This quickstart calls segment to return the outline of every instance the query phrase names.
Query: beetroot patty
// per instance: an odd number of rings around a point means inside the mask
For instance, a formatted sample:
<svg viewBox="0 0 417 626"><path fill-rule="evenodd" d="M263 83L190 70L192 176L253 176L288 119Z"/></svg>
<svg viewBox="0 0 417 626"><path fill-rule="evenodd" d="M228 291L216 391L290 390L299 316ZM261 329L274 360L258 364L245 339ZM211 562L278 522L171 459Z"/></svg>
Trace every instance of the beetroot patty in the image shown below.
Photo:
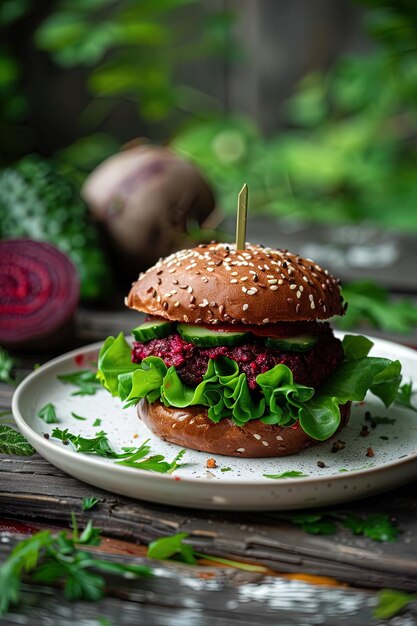
<svg viewBox="0 0 417 626"><path fill-rule="evenodd" d="M344 355L341 342L335 338L329 325L320 323L319 341L310 351L302 353L284 352L267 348L264 344L255 338L251 341L239 346L229 347L200 348L186 341L179 334L173 334L161 339L155 339L145 343L135 342L132 352L132 362L139 363L148 356L156 356L161 358L168 367L174 366L179 376L184 383L193 387L197 386L202 380L207 368L209 359L215 359L221 356L225 356L237 362L240 370L246 374L249 388L253 390L257 389L256 378L258 374L266 372L278 364L284 364L290 368L293 373L295 382L309 386L316 387L329 376L333 369L342 362Z"/></svg>

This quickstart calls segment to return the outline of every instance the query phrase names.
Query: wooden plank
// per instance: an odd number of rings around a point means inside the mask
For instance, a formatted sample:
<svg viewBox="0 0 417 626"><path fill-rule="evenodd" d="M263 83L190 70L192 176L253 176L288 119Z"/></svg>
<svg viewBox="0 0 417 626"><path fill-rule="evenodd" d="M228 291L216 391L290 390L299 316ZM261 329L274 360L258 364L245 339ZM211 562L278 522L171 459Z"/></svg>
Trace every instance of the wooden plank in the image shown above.
<svg viewBox="0 0 417 626"><path fill-rule="evenodd" d="M177 626L177 624L207 626L234 626L238 624L253 626L261 623L268 626L284 623L289 626L305 624L320 624L326 626L375 626L379 623L372 615L376 600L372 593L339 587L317 586L296 580L289 580L229 569L219 571L212 568L197 569L189 566L148 561L142 559L125 557L123 562L136 563L148 563L155 569L153 578L131 580L105 576L108 597L97 603L83 602L71 603L65 600L61 591L50 587L25 583L21 606L11 610L2 620L2 626L33 624L40 626L68 626L69 620L76 624L99 625L99 617L105 617L115 625ZM19 539L0 534L0 563ZM411 605L405 616L396 618L396 626L408 626L417 614L415 606ZM111 561L118 558L98 551L98 556Z"/></svg>
<svg viewBox="0 0 417 626"><path fill-rule="evenodd" d="M240 558L265 565L276 572L304 572L333 577L351 584L373 587L391 586L412 591L417 588L417 525L414 513L417 507L416 484L390 493L388 508L386 498L377 497L349 505L349 510L362 514L394 512L402 533L398 542L377 544L366 538L353 536L345 529L332 536L317 536L305 533L301 528L283 520L275 513L243 513L188 510L137 501L91 487L65 474L37 455L33 457L0 457L0 517L68 524L71 510L76 511L81 524L90 518L107 535L134 542L146 544L158 537L179 532L188 532L193 545L200 551L232 558ZM81 512L82 501L87 495L99 498L100 504L85 515Z"/></svg>

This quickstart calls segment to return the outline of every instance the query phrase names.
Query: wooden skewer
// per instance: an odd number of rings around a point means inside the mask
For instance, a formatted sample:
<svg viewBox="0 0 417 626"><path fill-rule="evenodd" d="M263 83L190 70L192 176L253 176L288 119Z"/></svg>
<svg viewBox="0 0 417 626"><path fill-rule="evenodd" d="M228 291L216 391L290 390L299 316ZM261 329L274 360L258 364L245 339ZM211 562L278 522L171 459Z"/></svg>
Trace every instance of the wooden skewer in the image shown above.
<svg viewBox="0 0 417 626"><path fill-rule="evenodd" d="M247 221L248 199L248 187L246 183L245 183L242 188L238 195L237 217L236 226L236 250L245 250L246 232Z"/></svg>

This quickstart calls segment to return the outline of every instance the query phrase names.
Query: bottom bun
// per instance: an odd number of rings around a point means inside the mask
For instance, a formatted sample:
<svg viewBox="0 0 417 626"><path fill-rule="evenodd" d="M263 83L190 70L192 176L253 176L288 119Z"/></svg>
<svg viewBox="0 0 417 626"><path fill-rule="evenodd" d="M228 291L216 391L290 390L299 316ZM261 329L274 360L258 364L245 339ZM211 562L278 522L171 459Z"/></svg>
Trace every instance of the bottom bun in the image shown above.
<svg viewBox="0 0 417 626"><path fill-rule="evenodd" d="M236 457L278 457L296 454L305 448L320 442L308 436L298 423L293 427L283 427L263 423L258 419L248 421L244 427L236 426L231 419L225 418L216 424L208 416L206 408L197 405L183 409L166 407L158 401L150 404L143 399L138 406L138 413L139 417L151 431L162 439L180 446L210 453ZM341 420L339 430L347 424L350 414L351 402L340 406Z"/></svg>

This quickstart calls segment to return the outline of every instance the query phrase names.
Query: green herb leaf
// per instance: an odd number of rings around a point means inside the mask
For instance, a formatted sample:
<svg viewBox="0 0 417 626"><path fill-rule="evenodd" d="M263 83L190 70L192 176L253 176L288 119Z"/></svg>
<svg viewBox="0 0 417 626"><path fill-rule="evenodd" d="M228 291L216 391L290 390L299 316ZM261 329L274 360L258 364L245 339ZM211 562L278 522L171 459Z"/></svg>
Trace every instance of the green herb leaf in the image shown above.
<svg viewBox="0 0 417 626"><path fill-rule="evenodd" d="M16 364L16 360L10 356L7 351L0 347L0 381L10 385L17 384L12 374L14 368Z"/></svg>
<svg viewBox="0 0 417 626"><path fill-rule="evenodd" d="M72 417L73 417L78 420L86 421L88 419L85 417L83 417L73 412L71 412Z"/></svg>
<svg viewBox="0 0 417 626"><path fill-rule="evenodd" d="M0 588L2 592L0 595L0 615L4 615L11 604L17 604L20 598L20 580L23 573L35 568L37 564L41 550L49 546L51 542L51 535L49 531L40 531L28 539L24 540L15 546L6 560L0 566Z"/></svg>
<svg viewBox="0 0 417 626"><path fill-rule="evenodd" d="M225 468L220 468L222 469L219 471L224 472L232 471L232 468L228 467L223 467Z"/></svg>
<svg viewBox="0 0 417 626"><path fill-rule="evenodd" d="M59 423L56 413L55 405L51 403L48 403L38 411L37 416L42 419L47 423Z"/></svg>
<svg viewBox="0 0 417 626"><path fill-rule="evenodd" d="M108 441L106 432L101 431L96 433L96 437L90 438L84 437L80 435L76 435L68 431L68 429L63 430L58 428L55 428L52 433L52 437L56 438L64 442L64 441L71 442L76 452L87 454L93 454L105 457L114 458L120 458L126 455L124 454L117 454L111 447Z"/></svg>
<svg viewBox="0 0 417 626"><path fill-rule="evenodd" d="M265 567L223 558L195 551L193 547L189 544L183 542L189 535L186 533L177 533L179 534L161 538L150 543L147 552L147 557L161 560L172 559L181 561L192 565L197 563L196 558L202 558L206 560L225 565L246 571L264 573L268 571Z"/></svg>
<svg viewBox="0 0 417 626"><path fill-rule="evenodd" d="M58 375L58 378L61 382L79 387L79 391L74 392L70 395L77 396L94 395L101 386L99 381L95 372L91 370L81 370L75 372L63 375Z"/></svg>
<svg viewBox="0 0 417 626"><path fill-rule="evenodd" d="M414 393L413 388L413 384L411 380L409 383L406 383L400 386L394 401L395 404L414 411L417 412L417 407L412 404L412 398Z"/></svg>
<svg viewBox="0 0 417 626"><path fill-rule="evenodd" d="M287 520L302 527L307 532L313 534L334 534L337 529L337 524L341 524L344 528L348 529L355 535L362 535L379 542L384 541L393 541L397 540L399 533L399 529L390 521L389 516L382 514L371 514L367 516L359 516L353 513L343 511L339 512L325 511L324 512L310 513L278 514L277 517Z"/></svg>
<svg viewBox="0 0 417 626"><path fill-rule="evenodd" d="M85 497L83 500L82 505L82 509L84 512L89 510L93 508L99 501L96 497Z"/></svg>
<svg viewBox="0 0 417 626"><path fill-rule="evenodd" d="M6 425L0 425L0 453L4 454L22 456L32 456L36 451L21 433Z"/></svg>
<svg viewBox="0 0 417 626"><path fill-rule="evenodd" d="M71 537L66 531L62 531L55 535L48 531L41 531L19 543L12 551L6 560L0 566L0 615L6 613L10 605L18 603L20 596L20 583L23 572L31 573L33 580L49 584L63 581L65 596L70 600L87 599L95 602L104 596L105 582L103 578L90 570L97 569L119 575L149 576L152 572L149 567L140 565L126 565L107 561L91 557L86 551L80 550L80 546L96 546L100 544L100 531L89 522L81 534L78 533L74 514L72 514L74 531ZM42 557L42 562L38 564Z"/></svg>
<svg viewBox="0 0 417 626"><path fill-rule="evenodd" d="M411 594L393 589L382 589L377 593L378 603L374 610L373 614L376 619L381 620L389 619L397 614L410 603L417 601L417 594Z"/></svg>
<svg viewBox="0 0 417 626"><path fill-rule="evenodd" d="M97 432L95 437L89 438L71 433L68 429L55 428L52 433L52 437L56 438L64 442L70 442L77 453L91 454L116 459L122 459L117 464L144 470L153 471L159 473L171 473L181 466L179 462L187 450L182 449L171 462L165 461L165 456L161 455L148 456L151 450L148 444L149 440L146 441L139 447L122 448L123 452L118 453L112 448L104 431Z"/></svg>
<svg viewBox="0 0 417 626"><path fill-rule="evenodd" d="M93 426L94 427L102 426L101 425L101 419L98 418L94 421Z"/></svg>
<svg viewBox="0 0 417 626"><path fill-rule="evenodd" d="M142 458L136 453L122 461L117 462L117 464L160 473L173 473L177 468L181 466L178 462L183 456L187 450L183 449L177 455L171 463L165 461L165 456L161 455L154 455L143 461L138 461L138 458ZM148 449L142 456L146 456L149 451Z"/></svg>
<svg viewBox="0 0 417 626"><path fill-rule="evenodd" d="M185 544L183 540L188 537L188 533L179 533L172 536L163 537L150 543L148 547L147 554L148 558L153 558L161 560L168 559L174 557L177 559L189 564L196 564L196 560L193 553L194 552L192 546Z"/></svg>
<svg viewBox="0 0 417 626"><path fill-rule="evenodd" d="M272 479L279 479L296 478L307 477L308 475L303 473L303 472L297 470L294 470L290 471L284 472L280 474L263 474L264 477Z"/></svg>

